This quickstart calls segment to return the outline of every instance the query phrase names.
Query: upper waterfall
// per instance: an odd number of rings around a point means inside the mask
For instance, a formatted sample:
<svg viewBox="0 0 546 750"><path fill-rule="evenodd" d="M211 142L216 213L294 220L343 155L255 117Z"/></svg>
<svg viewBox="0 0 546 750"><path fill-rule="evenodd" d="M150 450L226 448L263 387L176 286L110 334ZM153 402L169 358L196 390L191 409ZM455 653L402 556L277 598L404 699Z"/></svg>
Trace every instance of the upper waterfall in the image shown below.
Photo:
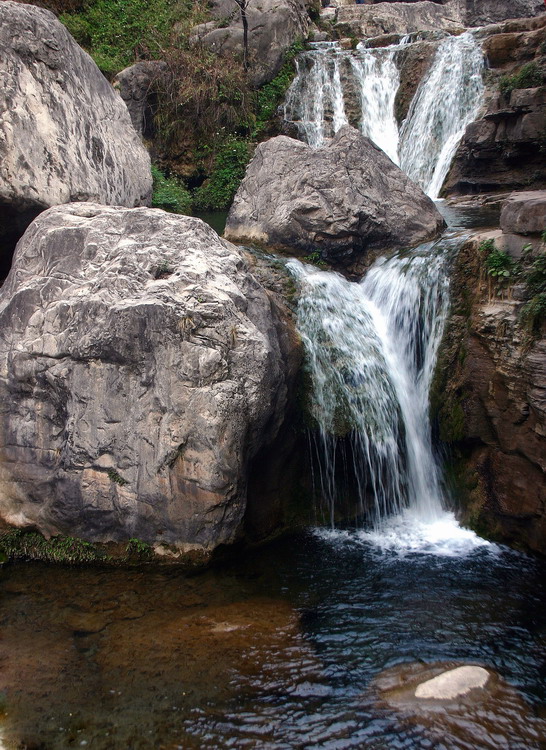
<svg viewBox="0 0 546 750"><path fill-rule="evenodd" d="M361 132L370 138L432 198L438 196L455 152L467 126L476 116L482 101L484 88L482 77L484 66L482 50L471 31L457 36L448 36L440 42L428 72L418 86L405 121L399 130L394 113L396 93L401 82L396 57L409 40L405 37L398 45L369 49L360 44L355 50L343 50L337 42L314 43L309 51L300 54L296 60L297 74L287 94L285 105L285 120L296 123L301 139L318 148L341 127L349 122L358 126Z"/></svg>
<svg viewBox="0 0 546 750"><path fill-rule="evenodd" d="M484 90L483 77L484 61L481 49L471 31L458 36L446 38L440 42L430 69L420 84L411 104L408 116L401 129L400 166L432 199L438 196L456 150L467 126L476 117L482 101Z"/></svg>

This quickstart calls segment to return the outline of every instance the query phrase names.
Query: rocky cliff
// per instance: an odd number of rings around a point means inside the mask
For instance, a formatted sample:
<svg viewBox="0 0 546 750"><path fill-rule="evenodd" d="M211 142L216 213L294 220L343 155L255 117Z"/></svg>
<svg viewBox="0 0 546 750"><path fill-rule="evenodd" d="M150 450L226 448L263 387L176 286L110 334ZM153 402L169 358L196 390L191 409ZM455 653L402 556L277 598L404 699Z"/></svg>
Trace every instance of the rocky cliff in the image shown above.
<svg viewBox="0 0 546 750"><path fill-rule="evenodd" d="M440 437L450 444L455 481L465 520L481 533L544 553L546 549L546 330L541 303L546 276L543 272L546 250L542 240L543 229L546 225L546 201L544 195L525 194L509 201L501 214L504 231L489 232L468 241L459 253L452 279L453 308L438 362L433 408L439 417Z"/></svg>

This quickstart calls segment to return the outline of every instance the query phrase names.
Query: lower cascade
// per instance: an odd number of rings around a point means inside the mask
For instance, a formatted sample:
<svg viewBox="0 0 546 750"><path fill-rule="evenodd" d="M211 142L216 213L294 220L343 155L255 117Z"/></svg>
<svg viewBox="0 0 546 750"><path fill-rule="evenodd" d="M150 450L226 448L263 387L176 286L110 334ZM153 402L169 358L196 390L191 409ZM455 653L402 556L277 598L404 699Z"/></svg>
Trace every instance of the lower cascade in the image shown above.
<svg viewBox="0 0 546 750"><path fill-rule="evenodd" d="M447 537L467 541L476 536L459 528L451 514L446 513L440 470L434 454L429 417L429 396L438 347L441 341L449 303L449 262L459 240L449 237L391 257L378 259L360 283L350 282L337 273L325 272L295 260L288 263L300 286L297 324L305 346L312 389L310 410L317 429L313 434L317 470L315 480L316 489L325 501L330 528L334 528L346 493L356 495L356 515L371 521L372 531L363 533L380 545L397 546L404 526L406 548L413 538L420 547L423 541L436 545ZM354 479L352 488L343 487L343 477L348 474Z"/></svg>

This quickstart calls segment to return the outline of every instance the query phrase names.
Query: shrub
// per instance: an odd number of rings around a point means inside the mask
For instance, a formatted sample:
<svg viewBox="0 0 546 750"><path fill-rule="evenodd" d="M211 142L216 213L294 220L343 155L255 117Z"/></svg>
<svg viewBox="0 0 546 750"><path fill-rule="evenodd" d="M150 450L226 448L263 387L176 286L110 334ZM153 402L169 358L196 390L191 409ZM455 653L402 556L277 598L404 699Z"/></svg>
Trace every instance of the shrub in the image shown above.
<svg viewBox="0 0 546 750"><path fill-rule="evenodd" d="M519 89L532 88L540 86L544 83L544 75L542 71L535 62L530 62L521 67L515 74L502 76L499 84L501 92L506 95L510 94L512 90Z"/></svg>
<svg viewBox="0 0 546 750"><path fill-rule="evenodd" d="M228 137L222 145L217 153L211 175L194 193L195 207L204 210L220 210L229 208L239 185L244 176L246 167L250 158L250 145L247 140L235 137Z"/></svg>
<svg viewBox="0 0 546 750"><path fill-rule="evenodd" d="M520 321L527 333L532 339L540 333L543 323L546 318L546 292L542 292L531 298L523 307L520 314Z"/></svg>
<svg viewBox="0 0 546 750"><path fill-rule="evenodd" d="M295 76L295 70L294 59L298 53L305 49L303 42L299 41L293 44L285 54L283 64L280 71L274 79L260 88L257 95L257 104L256 125L252 136L257 137L264 130L265 126L273 117L277 109L283 100L286 93Z"/></svg>
<svg viewBox="0 0 546 750"><path fill-rule="evenodd" d="M191 195L185 186L175 177L168 177L157 167L152 165L153 188L152 201L152 206L173 213L186 214L190 212L191 206Z"/></svg>

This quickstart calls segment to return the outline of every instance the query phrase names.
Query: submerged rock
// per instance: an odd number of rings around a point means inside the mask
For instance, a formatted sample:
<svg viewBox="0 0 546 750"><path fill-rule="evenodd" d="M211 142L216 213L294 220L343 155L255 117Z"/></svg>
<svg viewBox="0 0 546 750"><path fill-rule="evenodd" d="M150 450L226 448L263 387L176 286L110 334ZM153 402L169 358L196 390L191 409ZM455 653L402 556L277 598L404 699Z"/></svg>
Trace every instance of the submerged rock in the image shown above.
<svg viewBox="0 0 546 750"><path fill-rule="evenodd" d="M325 147L314 149L302 142L281 135L259 145L237 193L226 224L226 237L232 241L255 242L301 255L318 252L329 261L354 273L361 273L371 259L370 252L410 247L434 238L445 225L433 202L370 140L351 127L343 127Z"/></svg>
<svg viewBox="0 0 546 750"><path fill-rule="evenodd" d="M0 240L17 223L18 237L38 212L50 206L75 201L93 200L106 204L133 206L147 204L151 196L150 158L132 126L127 109L93 61L77 44L52 13L44 9L7 0L0 3L0 81L0 217L1 221Z"/></svg>
<svg viewBox="0 0 546 750"><path fill-rule="evenodd" d="M465 695L474 689L480 689L486 686L489 679L489 673L482 667L467 665L443 672L436 676L417 685L414 696L420 699L449 700Z"/></svg>
<svg viewBox="0 0 546 750"><path fill-rule="evenodd" d="M247 502L248 467L252 458L275 438L283 421L298 350L289 322L274 298L255 280L242 253L198 219L142 208L132 210L87 204L72 204L51 209L38 217L18 244L12 270L0 294L0 517L10 525L35 527L46 534L66 533L99 542L122 540L135 536L149 542L210 549L220 543L232 541L240 529Z"/></svg>

